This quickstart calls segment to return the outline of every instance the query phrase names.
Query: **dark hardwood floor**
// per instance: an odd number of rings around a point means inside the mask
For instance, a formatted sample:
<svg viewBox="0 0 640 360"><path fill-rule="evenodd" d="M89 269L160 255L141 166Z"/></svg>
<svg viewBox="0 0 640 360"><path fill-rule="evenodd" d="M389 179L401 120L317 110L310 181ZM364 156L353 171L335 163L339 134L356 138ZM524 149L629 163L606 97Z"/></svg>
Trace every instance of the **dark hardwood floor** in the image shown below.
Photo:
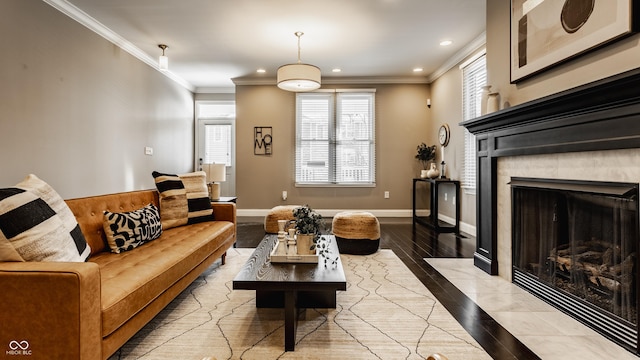
<svg viewBox="0 0 640 360"><path fill-rule="evenodd" d="M431 257L440 258L472 258L475 250L475 238L450 234L439 234L424 226L418 224L414 229L410 222L386 222L381 219L381 237L380 242L381 248L391 249L432 293L465 329L494 359L540 359L536 355L480 308L470 299L422 259ZM263 224L254 222L238 222L238 237L236 246L254 248L260 242L264 235Z"/></svg>

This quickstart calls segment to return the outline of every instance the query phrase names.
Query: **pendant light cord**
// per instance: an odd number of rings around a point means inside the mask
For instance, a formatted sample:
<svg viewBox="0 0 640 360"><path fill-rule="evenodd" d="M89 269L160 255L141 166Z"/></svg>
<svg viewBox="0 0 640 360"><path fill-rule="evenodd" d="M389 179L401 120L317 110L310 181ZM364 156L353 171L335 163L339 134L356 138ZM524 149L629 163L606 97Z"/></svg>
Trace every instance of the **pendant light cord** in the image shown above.
<svg viewBox="0 0 640 360"><path fill-rule="evenodd" d="M301 36L305 34L304 33L299 31L294 34L297 36L298 40L298 64L302 63L301 62L301 48L300 44Z"/></svg>

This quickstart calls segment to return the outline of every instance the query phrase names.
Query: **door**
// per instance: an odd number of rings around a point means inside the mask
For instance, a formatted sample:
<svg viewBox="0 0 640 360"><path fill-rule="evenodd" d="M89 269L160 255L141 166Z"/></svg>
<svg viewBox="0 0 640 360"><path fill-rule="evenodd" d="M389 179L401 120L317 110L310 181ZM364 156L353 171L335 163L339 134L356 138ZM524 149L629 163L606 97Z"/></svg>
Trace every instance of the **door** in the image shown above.
<svg viewBox="0 0 640 360"><path fill-rule="evenodd" d="M196 163L196 169L201 170L201 164L216 163L224 163L226 171L226 180L220 183L221 196L235 196L235 102L220 102L208 101L206 102L196 102L196 109L197 123L196 134L197 138Z"/></svg>

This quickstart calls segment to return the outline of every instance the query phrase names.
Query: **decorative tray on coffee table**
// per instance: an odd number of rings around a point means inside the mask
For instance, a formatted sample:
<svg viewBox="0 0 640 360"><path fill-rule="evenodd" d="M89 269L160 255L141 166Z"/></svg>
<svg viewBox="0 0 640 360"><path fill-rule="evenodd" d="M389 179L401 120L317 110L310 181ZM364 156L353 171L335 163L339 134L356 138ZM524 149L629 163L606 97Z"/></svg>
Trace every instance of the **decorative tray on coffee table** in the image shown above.
<svg viewBox="0 0 640 360"><path fill-rule="evenodd" d="M273 263L313 263L317 264L320 257L316 254L312 255L276 255L277 250L281 243L276 241L276 244L271 252L270 257L270 261Z"/></svg>

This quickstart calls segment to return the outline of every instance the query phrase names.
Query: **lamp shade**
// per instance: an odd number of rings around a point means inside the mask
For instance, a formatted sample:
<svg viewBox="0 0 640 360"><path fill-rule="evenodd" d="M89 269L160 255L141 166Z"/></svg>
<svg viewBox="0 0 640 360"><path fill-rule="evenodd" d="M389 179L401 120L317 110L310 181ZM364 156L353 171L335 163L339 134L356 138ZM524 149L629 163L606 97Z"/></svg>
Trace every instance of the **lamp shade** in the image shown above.
<svg viewBox="0 0 640 360"><path fill-rule="evenodd" d="M159 70L163 71L167 71L168 69L168 58L165 54L165 50L169 47L167 45L163 44L159 44L158 47L162 49L162 53L158 60L158 66Z"/></svg>
<svg viewBox="0 0 640 360"><path fill-rule="evenodd" d="M168 57L164 55L161 55L159 58L159 66L158 64L159 70L166 71L168 70Z"/></svg>
<svg viewBox="0 0 640 360"><path fill-rule="evenodd" d="M207 182L222 182L226 181L226 168L225 164L219 163L221 164L203 164L203 169L207 176Z"/></svg>
<svg viewBox="0 0 640 360"><path fill-rule="evenodd" d="M321 70L317 67L313 65L298 63L294 64L289 64L281 66L277 71L277 86L283 90L297 92L311 91L320 88L321 84Z"/></svg>

